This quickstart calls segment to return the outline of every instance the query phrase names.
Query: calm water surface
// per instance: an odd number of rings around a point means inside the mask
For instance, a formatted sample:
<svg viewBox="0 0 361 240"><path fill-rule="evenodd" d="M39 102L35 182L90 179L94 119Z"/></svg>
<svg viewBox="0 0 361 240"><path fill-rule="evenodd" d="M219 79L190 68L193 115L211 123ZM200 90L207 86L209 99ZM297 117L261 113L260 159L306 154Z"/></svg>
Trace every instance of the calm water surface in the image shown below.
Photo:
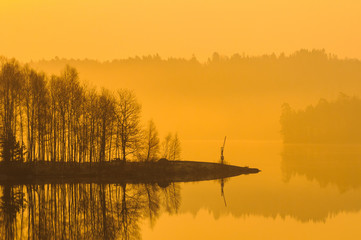
<svg viewBox="0 0 361 240"><path fill-rule="evenodd" d="M108 185L86 184L31 186L1 186L0 239L189 239L348 239L360 239L361 205L361 145L284 145L280 142L259 142L229 141L226 146L225 153L226 160L231 164L261 168L262 173L240 176L225 180L224 195L221 194L221 181L212 181L192 183L177 183L166 186L150 185ZM218 161L221 141L185 141L183 145L183 156L184 160Z"/></svg>
<svg viewBox="0 0 361 240"><path fill-rule="evenodd" d="M227 143L225 151L226 159L232 164L261 168L262 172L258 174L241 176L230 179L226 183L224 189L227 207L222 199L220 185L218 181L181 184L181 204L177 215L162 214L154 226L146 222L142 226L142 235L144 239L239 239L243 237L247 239L361 239L361 145L291 145L285 146L280 142L254 142L234 141ZM204 161L217 161L221 141L194 141L184 143L184 159L198 159Z"/></svg>

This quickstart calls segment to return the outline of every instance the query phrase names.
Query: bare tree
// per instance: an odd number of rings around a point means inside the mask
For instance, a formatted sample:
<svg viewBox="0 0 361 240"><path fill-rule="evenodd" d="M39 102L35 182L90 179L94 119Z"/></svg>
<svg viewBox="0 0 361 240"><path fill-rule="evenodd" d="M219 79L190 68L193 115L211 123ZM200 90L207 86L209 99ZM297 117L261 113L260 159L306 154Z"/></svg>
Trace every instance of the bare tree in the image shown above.
<svg viewBox="0 0 361 240"><path fill-rule="evenodd" d="M140 139L140 116L141 106L138 102L133 92L129 90L122 89L118 91L118 96L116 109L117 125L117 131L120 133L116 135L120 138L121 148L121 152L123 161L126 161L126 157L130 154L132 154L135 152Z"/></svg>
<svg viewBox="0 0 361 240"><path fill-rule="evenodd" d="M177 132L173 137L170 142L170 146L169 151L170 151L169 156L170 154L169 159L172 160L178 160L180 159L181 149L180 141Z"/></svg>
<svg viewBox="0 0 361 240"><path fill-rule="evenodd" d="M18 148L18 143L16 139L18 127L19 114L17 110L19 108L18 93L23 86L23 76L21 71L20 66L15 60L11 60L2 64L0 75L0 106L1 128L2 126L1 134L1 138L2 156L5 162L11 161L15 159L15 152L17 152L16 148Z"/></svg>
<svg viewBox="0 0 361 240"><path fill-rule="evenodd" d="M88 158L89 162L93 162L94 160L94 156L96 156L96 150L97 134L96 136L97 130L97 126L99 121L98 106L98 97L96 92L95 89L89 89L86 95L86 103L85 108L86 116L85 116L88 127L86 136L85 141L87 141Z"/></svg>
<svg viewBox="0 0 361 240"><path fill-rule="evenodd" d="M51 89L52 103L54 110L53 119L55 130L59 130L54 132L54 140L58 146L55 145L54 147L58 153L56 154L60 161L66 161L66 137L67 123L66 119L68 106L69 92L68 94L67 86L63 78L59 77L52 77L51 82Z"/></svg>
<svg viewBox="0 0 361 240"><path fill-rule="evenodd" d="M148 122L148 126L145 132L145 161L154 161L158 158L159 152L159 141L158 132L154 123L152 119Z"/></svg>
<svg viewBox="0 0 361 240"><path fill-rule="evenodd" d="M98 113L99 111L100 127L100 150L99 161L105 161L106 157L106 145L109 139L110 139L110 148L111 148L112 131L113 123L115 119L115 100L111 94L107 90L103 89L102 92L101 96L99 98L99 103L98 107L99 107ZM111 149L108 150L110 156L111 154Z"/></svg>
<svg viewBox="0 0 361 240"><path fill-rule="evenodd" d="M51 75L49 82L46 74L36 71L28 66L22 66L14 60L0 59L0 137L1 157L7 162L21 160L34 161L38 160L91 162L110 160L112 158L122 158L125 162L131 155L140 156L142 160L153 161L157 159L160 151L158 132L153 121L149 121L147 128L142 132L140 125L140 117L141 107L132 91L121 89L115 95L104 89L100 93L94 88L90 89L81 83L76 69L68 66L58 75ZM178 137L173 138L168 134L163 145L163 156L169 159L179 159L180 146ZM24 158L25 148L28 154Z"/></svg>
<svg viewBox="0 0 361 240"><path fill-rule="evenodd" d="M162 158L170 159L170 149L172 137L172 135L173 134L169 133L168 134L164 139L162 145Z"/></svg>

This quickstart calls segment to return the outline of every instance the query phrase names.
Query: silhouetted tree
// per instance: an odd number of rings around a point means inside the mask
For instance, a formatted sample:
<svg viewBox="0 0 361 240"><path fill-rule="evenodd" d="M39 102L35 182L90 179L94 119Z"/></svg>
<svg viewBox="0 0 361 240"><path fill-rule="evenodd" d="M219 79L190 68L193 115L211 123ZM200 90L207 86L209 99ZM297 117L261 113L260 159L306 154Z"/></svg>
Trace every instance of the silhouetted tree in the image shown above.
<svg viewBox="0 0 361 240"><path fill-rule="evenodd" d="M341 94L336 101L327 101L321 98L317 105L313 106L309 106L305 109L296 111L292 109L288 104L284 104L282 108L282 114L280 120L282 129L281 132L283 134L284 142L293 143L325 143L329 142L340 143L352 143L361 141L361 128L359 128L359 123L361 120L361 100L355 97L351 97Z"/></svg>
<svg viewBox="0 0 361 240"><path fill-rule="evenodd" d="M122 89L118 91L118 96L116 110L117 126L118 136L120 138L122 158L125 162L127 156L135 152L140 139L140 126L139 124L140 120L140 116L141 106L136 99L135 94L131 91Z"/></svg>
<svg viewBox="0 0 361 240"><path fill-rule="evenodd" d="M166 137L164 139L162 143L162 158L170 159L170 149L171 145L172 135L171 133L168 133Z"/></svg>
<svg viewBox="0 0 361 240"><path fill-rule="evenodd" d="M15 147L17 142L16 137L18 131L19 111L21 101L18 100L19 95L18 94L23 86L23 75L21 71L20 66L15 60L10 60L2 65L0 73L0 106L1 128L2 126L0 137L1 135L2 158L7 162L14 160L14 153Z"/></svg>
<svg viewBox="0 0 361 240"><path fill-rule="evenodd" d="M170 132L165 138L162 144L162 157L171 160L179 160L180 158L181 150L181 146L179 138L177 133L173 136Z"/></svg>
<svg viewBox="0 0 361 240"><path fill-rule="evenodd" d="M170 142L170 146L169 151L170 149L169 159L172 160L178 160L180 159L181 149L180 141L178 137L178 134L176 133Z"/></svg>
<svg viewBox="0 0 361 240"><path fill-rule="evenodd" d="M107 90L103 89L102 92L101 96L99 98L99 103L98 107L99 107L98 113L99 111L100 137L100 154L99 159L101 162L106 160L106 147L108 142L109 142L108 147L109 147L108 151L110 155L111 154L111 150L112 134L115 117L115 100Z"/></svg>
<svg viewBox="0 0 361 240"><path fill-rule="evenodd" d="M145 161L154 161L158 159L159 149L159 141L158 132L153 121L151 119L148 123L147 130L146 128L145 135Z"/></svg>
<svg viewBox="0 0 361 240"><path fill-rule="evenodd" d="M14 60L1 59L0 74L0 140L1 156L4 161L27 161L96 162L101 162L115 158L121 158L125 161L129 156L141 153L141 160L152 161L158 158L159 148L158 133L154 124L151 120L146 130L142 130L140 124L140 115L141 107L132 91L121 89L115 95L104 89L100 93L94 88L89 88L85 85L81 84L77 70L67 65L59 75L52 75L49 80L44 73L36 71L28 66L22 66ZM167 146L167 158L171 152L171 142Z"/></svg>

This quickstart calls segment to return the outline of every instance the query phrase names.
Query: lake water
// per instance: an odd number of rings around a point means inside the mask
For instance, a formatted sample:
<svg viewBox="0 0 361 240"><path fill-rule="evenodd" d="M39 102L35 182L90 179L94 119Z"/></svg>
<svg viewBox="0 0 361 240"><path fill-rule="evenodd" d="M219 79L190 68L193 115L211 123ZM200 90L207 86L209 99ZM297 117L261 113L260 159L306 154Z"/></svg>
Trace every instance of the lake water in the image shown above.
<svg viewBox="0 0 361 240"><path fill-rule="evenodd" d="M243 175L224 180L223 196L221 192L221 180L190 183L176 183L161 187L157 185L106 185L84 184L32 186L1 186L0 239L147 239L327 239L360 239L361 205L361 145L284 145L280 142L227 141L225 152L225 160L230 164L260 168L261 172L257 174ZM223 141L183 141L183 160L219 162L220 147Z"/></svg>

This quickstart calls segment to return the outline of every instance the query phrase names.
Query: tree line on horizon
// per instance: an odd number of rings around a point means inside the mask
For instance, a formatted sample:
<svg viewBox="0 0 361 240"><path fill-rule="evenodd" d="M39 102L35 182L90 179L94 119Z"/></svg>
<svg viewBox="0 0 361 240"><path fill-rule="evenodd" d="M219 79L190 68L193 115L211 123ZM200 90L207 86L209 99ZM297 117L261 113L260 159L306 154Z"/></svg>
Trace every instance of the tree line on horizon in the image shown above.
<svg viewBox="0 0 361 240"><path fill-rule="evenodd" d="M47 76L44 72L39 72L26 65L22 66L15 60L2 59L0 71L0 144L2 160L6 162L16 161L29 162L37 161L78 162L99 162L110 161L114 159L148 161L153 161L163 157L171 160L180 159L180 141L177 134L173 135L169 133L161 144L156 126L151 119L145 129L141 125L141 106L132 90L120 89L115 93L103 88L99 91L95 88L89 87L80 81L78 73L76 69L67 65L59 75Z"/></svg>
<svg viewBox="0 0 361 240"><path fill-rule="evenodd" d="M181 125L182 136L191 139L202 138L215 139L227 132L232 132L234 137L248 139L280 139L279 130L280 105L285 101L294 104L305 104L323 96L328 98L340 92L352 95L357 94L361 86L361 60L338 57L324 50L301 49L291 53L250 55L240 53L225 55L221 53L215 53L203 61L195 57L189 58L163 57L159 55L152 55L110 60L106 61L86 59L74 59L56 58L29 62L30 66L44 71L50 74L57 74L67 64L76 67L79 71L82 78L109 88L114 86L135 89L137 94L143 98L144 105L157 105L152 111L158 116L163 116L157 119L159 130L165 131L183 123L186 119L192 123ZM189 113L196 121L191 121Z"/></svg>
<svg viewBox="0 0 361 240"><path fill-rule="evenodd" d="M37 69L41 69L50 73L57 73L64 65L69 64L76 67L86 79L92 79L94 83L102 76L107 76L102 83L111 87L119 77L125 76L124 84L133 88L144 89L150 95L166 91L179 97L185 92L191 97L208 96L217 97L220 89L224 92L232 95L243 94L248 95L250 90L254 94L268 94L302 95L306 91L319 97L320 90L327 92L331 89L346 92L350 91L360 84L358 80L361 76L361 61L357 59L343 59L328 53L324 50L310 50L302 49L291 54L266 54L258 56L250 56L243 54L234 54L230 56L222 55L216 52L204 62L199 61L194 55L191 59L177 58L161 58L158 54L124 59L116 59L109 61L104 61L85 59L70 59L58 58L30 62L29 64ZM324 85L328 83L329 87L325 89ZM167 83L172 79L172 84Z"/></svg>
<svg viewBox="0 0 361 240"><path fill-rule="evenodd" d="M281 128L281 132L285 143L361 143L361 129L360 125L361 117L361 99L355 96L351 97L341 93L337 99L333 101L328 101L322 98L315 106L311 105L304 109L298 110L292 109L289 104L285 103L282 107L282 113L280 118Z"/></svg>

